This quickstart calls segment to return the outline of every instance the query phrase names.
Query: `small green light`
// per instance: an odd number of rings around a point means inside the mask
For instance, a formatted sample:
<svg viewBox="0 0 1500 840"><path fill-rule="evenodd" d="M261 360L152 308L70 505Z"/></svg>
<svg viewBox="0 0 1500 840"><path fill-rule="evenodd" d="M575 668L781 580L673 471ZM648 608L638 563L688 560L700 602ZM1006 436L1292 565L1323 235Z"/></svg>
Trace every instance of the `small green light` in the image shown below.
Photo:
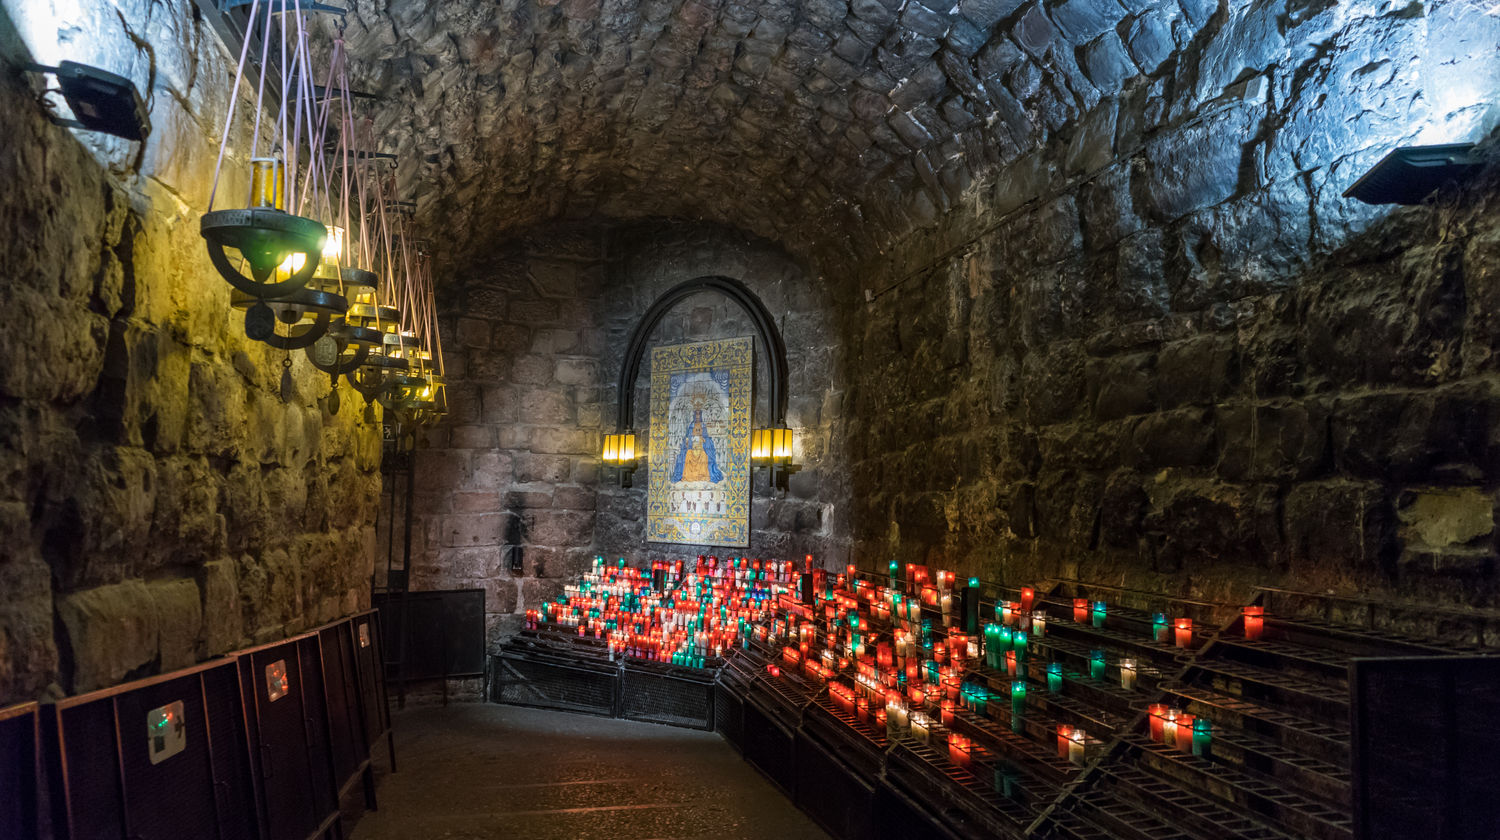
<svg viewBox="0 0 1500 840"><path fill-rule="evenodd" d="M979 579L976 577L971 577L969 580L969 588L979 588Z"/></svg>

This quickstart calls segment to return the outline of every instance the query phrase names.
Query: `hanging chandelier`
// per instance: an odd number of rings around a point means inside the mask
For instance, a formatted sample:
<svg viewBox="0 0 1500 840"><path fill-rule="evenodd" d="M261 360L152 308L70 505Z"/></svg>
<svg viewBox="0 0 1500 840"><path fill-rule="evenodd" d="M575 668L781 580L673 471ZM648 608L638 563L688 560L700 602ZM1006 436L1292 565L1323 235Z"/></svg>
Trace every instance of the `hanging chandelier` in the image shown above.
<svg viewBox="0 0 1500 840"><path fill-rule="evenodd" d="M311 348L342 322L348 307L343 273L345 225L330 228L313 216L333 217L327 164L320 154L328 129L334 90L330 85L320 102L312 79L308 24L300 0L269 0L260 16L261 0L252 0L250 22L234 80L236 87L244 76L249 47L257 30L260 34L261 56L256 87L255 123L251 143L251 177L247 208L213 210L236 102L232 101L221 142L209 210L199 224L215 267L233 287L230 305L244 312L246 336L284 350ZM274 122L262 129L268 83L279 96ZM343 61L343 43L340 36L332 52L334 69ZM279 62L272 60L272 43L279 47ZM269 153L261 153L264 134ZM238 262L229 252L238 251Z"/></svg>
<svg viewBox="0 0 1500 840"><path fill-rule="evenodd" d="M279 317L264 301L289 297L303 288L317 270L327 231L321 221L287 212L285 207L298 205L296 171L301 111L293 113L292 64L287 60L288 16L294 19L299 30L303 26L300 3L290 8L287 0L252 0L249 25L241 51L232 90L237 90L244 77L252 36L260 26L262 51L256 88L255 116L250 157L251 175L245 207L214 210L226 150L239 97L232 95L221 140L208 209L200 223L200 231L208 245L210 259L222 277L247 299L247 335L269 336ZM268 127L270 149L262 151L262 121L267 85L272 69L270 50L273 40L280 44L280 103L274 124ZM294 177L288 179L287 155L291 156ZM229 251L239 252L239 260L230 259Z"/></svg>

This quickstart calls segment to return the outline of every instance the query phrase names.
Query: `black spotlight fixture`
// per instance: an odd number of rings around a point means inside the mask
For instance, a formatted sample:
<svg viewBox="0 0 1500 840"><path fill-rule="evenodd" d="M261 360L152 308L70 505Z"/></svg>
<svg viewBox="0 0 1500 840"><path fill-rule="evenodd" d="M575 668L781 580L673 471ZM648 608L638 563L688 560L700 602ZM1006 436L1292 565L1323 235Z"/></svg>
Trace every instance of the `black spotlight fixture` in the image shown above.
<svg viewBox="0 0 1500 840"><path fill-rule="evenodd" d="M53 121L61 125L105 133L133 141L143 142L150 133L150 122L143 99L133 83L129 79L97 68L63 60L57 67L29 63L25 69L32 72L53 74L57 79L60 90L75 119L62 118L52 114Z"/></svg>
<svg viewBox="0 0 1500 840"><path fill-rule="evenodd" d="M1474 143L1399 147L1388 154L1343 193L1345 198L1354 198L1369 204L1393 204L1412 205L1419 204L1436 189L1448 182L1461 182L1477 173L1484 163L1473 153Z"/></svg>

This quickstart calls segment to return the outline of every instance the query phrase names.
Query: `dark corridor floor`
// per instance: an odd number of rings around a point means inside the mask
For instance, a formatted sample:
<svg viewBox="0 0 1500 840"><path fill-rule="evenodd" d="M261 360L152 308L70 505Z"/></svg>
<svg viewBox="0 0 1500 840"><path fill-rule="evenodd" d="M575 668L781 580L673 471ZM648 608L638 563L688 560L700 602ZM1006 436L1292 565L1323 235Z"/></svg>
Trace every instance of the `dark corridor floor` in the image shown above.
<svg viewBox="0 0 1500 840"><path fill-rule="evenodd" d="M404 711L394 718L399 772L382 776L378 793L380 810L363 815L352 834L352 840L635 840L639 838L763 838L781 840L828 837L717 735L672 727L489 704L464 704Z"/></svg>

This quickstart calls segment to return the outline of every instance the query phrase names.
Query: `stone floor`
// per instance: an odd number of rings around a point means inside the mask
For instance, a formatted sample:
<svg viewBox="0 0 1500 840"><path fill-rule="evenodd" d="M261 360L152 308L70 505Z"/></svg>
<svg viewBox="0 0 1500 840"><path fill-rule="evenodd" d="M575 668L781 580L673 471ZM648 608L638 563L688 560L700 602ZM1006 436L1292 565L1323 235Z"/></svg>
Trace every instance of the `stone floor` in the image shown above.
<svg viewBox="0 0 1500 840"><path fill-rule="evenodd" d="M661 838L827 838L821 830L717 735L672 727L489 704L407 709L394 718L399 773L383 775L378 785L379 811L364 813L353 830L350 840L565 840Z"/></svg>

